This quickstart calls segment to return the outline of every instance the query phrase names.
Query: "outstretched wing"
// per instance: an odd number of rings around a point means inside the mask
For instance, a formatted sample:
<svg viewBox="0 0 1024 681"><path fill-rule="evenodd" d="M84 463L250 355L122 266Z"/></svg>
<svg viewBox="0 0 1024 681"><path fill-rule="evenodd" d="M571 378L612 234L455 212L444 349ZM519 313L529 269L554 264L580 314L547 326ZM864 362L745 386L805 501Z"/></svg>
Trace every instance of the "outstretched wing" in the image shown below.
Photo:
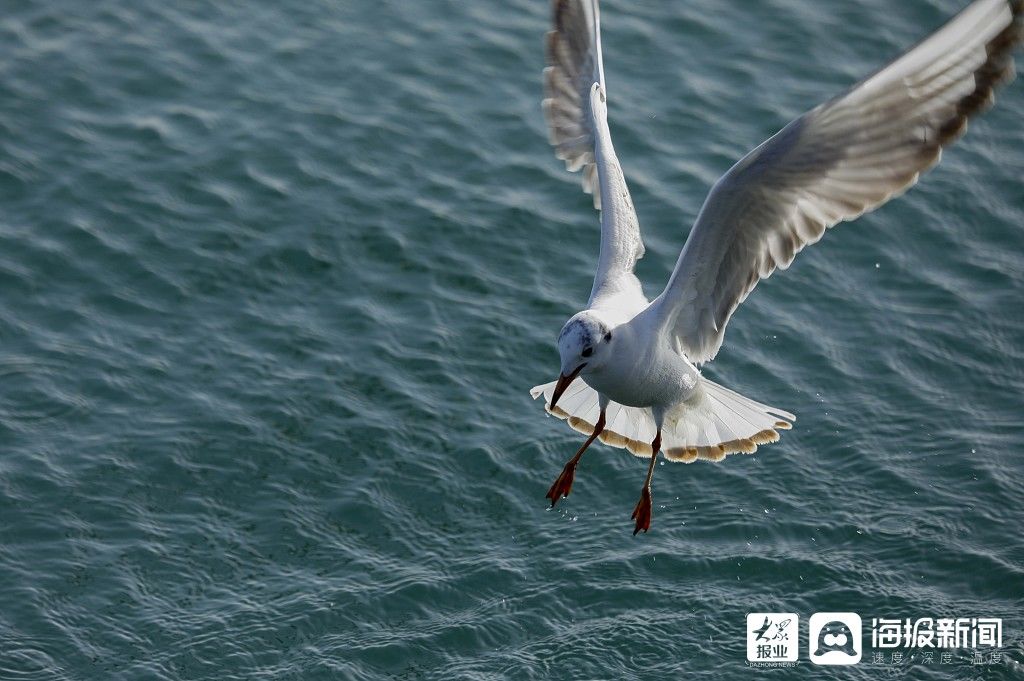
<svg viewBox="0 0 1024 681"><path fill-rule="evenodd" d="M600 209L601 204L594 150L595 142L594 126L589 104L591 87L595 82L604 87L603 65L600 42L599 8L596 0L553 0L553 29L546 35L546 54L547 66L544 71L544 98L542 104L549 131L549 140L558 158L564 160L568 170L572 172L582 170L582 183L584 191L593 195L595 208Z"/></svg>
<svg viewBox="0 0 1024 681"><path fill-rule="evenodd" d="M838 97L802 115L741 160L717 182L705 202L664 292L651 306L664 324L673 329L681 350L695 363L712 359L722 344L724 330L733 312L762 278L789 266L797 252L820 239L826 228L868 212L915 184L920 174L939 162L942 149L963 134L969 118L991 104L994 86L1013 77L1012 49L1020 42L1024 0L976 0L945 26L887 66Z"/></svg>
<svg viewBox="0 0 1024 681"><path fill-rule="evenodd" d="M634 208L619 162L613 148L607 122L607 104L601 52L599 9L597 0L553 0L553 30L547 34L547 63L543 107L548 124L551 143L570 171L582 170L583 189L593 195L595 207L601 209L601 252L589 305L623 315L623 322L646 305L641 285L633 273L636 262L644 255L644 249Z"/></svg>

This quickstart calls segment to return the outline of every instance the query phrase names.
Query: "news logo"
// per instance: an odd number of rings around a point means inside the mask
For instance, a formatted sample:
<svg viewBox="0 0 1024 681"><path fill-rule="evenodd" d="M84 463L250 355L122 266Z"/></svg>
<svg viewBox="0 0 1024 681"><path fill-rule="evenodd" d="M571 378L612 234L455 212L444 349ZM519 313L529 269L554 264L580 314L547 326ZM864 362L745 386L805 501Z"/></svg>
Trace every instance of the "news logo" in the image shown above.
<svg viewBox="0 0 1024 681"><path fill-rule="evenodd" d="M747 658L748 662L763 663L796 662L799 652L799 617L793 613L749 613L746 620L747 626Z"/></svg>
<svg viewBox="0 0 1024 681"><path fill-rule="evenodd" d="M812 663L819 665L853 665L859 663L863 655L862 620L858 614L850 612L824 612L813 614L809 621L808 639L809 657Z"/></svg>

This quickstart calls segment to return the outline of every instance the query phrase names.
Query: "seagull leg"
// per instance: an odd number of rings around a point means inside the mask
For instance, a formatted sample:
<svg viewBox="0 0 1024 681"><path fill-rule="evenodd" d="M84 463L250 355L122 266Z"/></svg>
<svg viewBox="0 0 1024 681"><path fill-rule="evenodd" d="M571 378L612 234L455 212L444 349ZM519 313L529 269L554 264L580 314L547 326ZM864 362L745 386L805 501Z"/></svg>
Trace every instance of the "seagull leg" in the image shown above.
<svg viewBox="0 0 1024 681"><path fill-rule="evenodd" d="M554 507L558 499L569 495L573 483L576 467L582 455L592 443L603 431L605 427L605 410L603 407L593 432L578 451L565 465L560 475L550 488L546 496L551 502L551 506Z"/></svg>
<svg viewBox="0 0 1024 681"><path fill-rule="evenodd" d="M652 515L652 508L651 485L654 468L660 450L661 442L661 432L660 427L652 444L652 454L644 486L642 490L641 497L636 506L631 517L636 520L636 524L633 534L634 536L642 529L646 534L649 529Z"/></svg>

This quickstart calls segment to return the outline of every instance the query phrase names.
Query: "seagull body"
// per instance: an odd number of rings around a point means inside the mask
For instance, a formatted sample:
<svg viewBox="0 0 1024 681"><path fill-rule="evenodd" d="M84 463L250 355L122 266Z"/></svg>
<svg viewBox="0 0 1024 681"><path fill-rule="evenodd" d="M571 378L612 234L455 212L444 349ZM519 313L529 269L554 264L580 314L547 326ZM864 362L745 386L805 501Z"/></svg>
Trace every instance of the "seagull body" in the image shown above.
<svg viewBox="0 0 1024 681"><path fill-rule="evenodd" d="M1012 51L1020 41L1024 0L975 0L943 27L885 67L847 91L797 118L738 162L712 188L685 243L666 288L650 302L633 270L644 252L637 216L608 128L598 0L553 0L553 30L548 33L544 109L552 144L570 171L582 171L582 184L601 213L600 256L588 307L568 320L557 339L562 369L558 380L532 389L533 398L544 396L547 410L589 437L547 493L553 505L570 491L579 459L595 438L649 460L647 476L634 514L636 532L649 530L651 515L651 480L659 451L672 461L719 460L734 452L753 453L759 445L777 441L796 418L791 413L757 402L703 378L697 366L715 357L732 313L762 279L789 266L798 251L820 239L828 228L871 211L915 184L920 174L938 162L943 148L963 134L969 118L991 105L994 86L1013 77Z"/></svg>

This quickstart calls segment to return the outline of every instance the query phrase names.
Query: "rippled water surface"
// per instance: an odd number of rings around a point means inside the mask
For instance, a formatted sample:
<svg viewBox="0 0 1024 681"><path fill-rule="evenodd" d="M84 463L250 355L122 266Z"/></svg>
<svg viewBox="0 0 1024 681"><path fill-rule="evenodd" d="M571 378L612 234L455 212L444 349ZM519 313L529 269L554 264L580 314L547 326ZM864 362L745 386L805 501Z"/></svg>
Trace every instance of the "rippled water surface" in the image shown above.
<svg viewBox="0 0 1024 681"><path fill-rule="evenodd" d="M618 450L597 446L582 465L571 497L549 512L543 494L581 438L529 399L528 388L556 377L554 338L564 319L584 304L597 254L597 217L548 147L538 99L549 8L544 0L283 0L277 3L6 0L0 16L0 679L475 679L820 678L804 652L795 670L750 670L744 661L746 612L848 610L875 617L1002 616L1005 659L981 678L1016 678L1024 661L1024 397L1024 83L1016 82L916 190L865 219L838 229L757 290L732 321L724 350L706 373L738 391L797 413L796 429L755 456L657 468L653 530L634 539L630 518L646 465ZM603 17L612 128L648 242L640 273L654 295L665 281L709 185L739 156L798 114L881 64L958 10L961 0L695 0L654 2L605 1ZM896 673L917 679L978 677L962 651L954 668L905 660ZM866 661L834 678L878 679L888 670Z"/></svg>

